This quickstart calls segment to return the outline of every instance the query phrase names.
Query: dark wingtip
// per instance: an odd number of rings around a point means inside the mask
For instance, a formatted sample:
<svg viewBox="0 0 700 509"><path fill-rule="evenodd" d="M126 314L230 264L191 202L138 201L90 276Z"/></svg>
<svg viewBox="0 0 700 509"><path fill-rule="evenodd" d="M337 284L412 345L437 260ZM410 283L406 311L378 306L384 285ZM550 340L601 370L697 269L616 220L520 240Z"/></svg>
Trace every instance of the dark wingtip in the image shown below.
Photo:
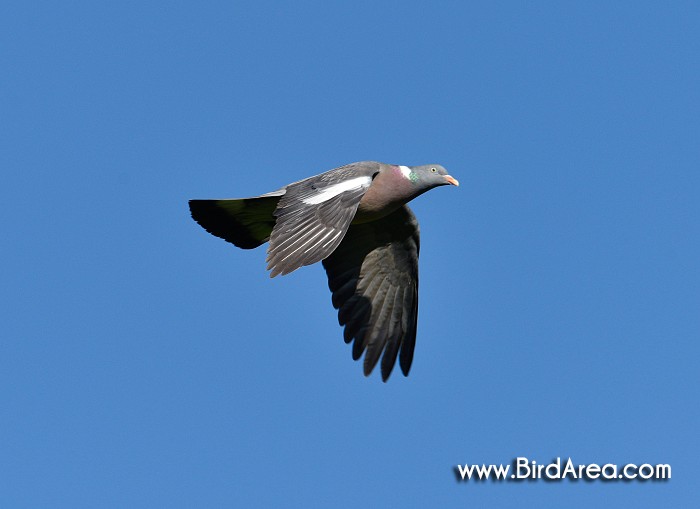
<svg viewBox="0 0 700 509"><path fill-rule="evenodd" d="M403 357L400 358L399 362L401 370L404 376L407 377L409 374L411 368L412 362L412 356L406 360L405 361Z"/></svg>
<svg viewBox="0 0 700 509"><path fill-rule="evenodd" d="M395 364L395 356L392 360L384 361L384 358L382 360L381 369L382 380L385 382L389 379L390 376L393 371ZM385 351L384 357L386 357L387 353Z"/></svg>

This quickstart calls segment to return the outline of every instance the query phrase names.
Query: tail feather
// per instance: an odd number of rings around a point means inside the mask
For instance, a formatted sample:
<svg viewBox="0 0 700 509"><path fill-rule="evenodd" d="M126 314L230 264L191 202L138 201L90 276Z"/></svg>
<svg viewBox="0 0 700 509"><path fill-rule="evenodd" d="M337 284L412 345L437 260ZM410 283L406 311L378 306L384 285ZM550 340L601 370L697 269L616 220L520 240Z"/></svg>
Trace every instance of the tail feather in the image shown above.
<svg viewBox="0 0 700 509"><path fill-rule="evenodd" d="M273 214L281 195L270 194L259 197L240 199L206 200L195 199L189 201L190 211L193 219L208 232L233 244L240 248L251 249L259 246L268 240L275 223Z"/></svg>

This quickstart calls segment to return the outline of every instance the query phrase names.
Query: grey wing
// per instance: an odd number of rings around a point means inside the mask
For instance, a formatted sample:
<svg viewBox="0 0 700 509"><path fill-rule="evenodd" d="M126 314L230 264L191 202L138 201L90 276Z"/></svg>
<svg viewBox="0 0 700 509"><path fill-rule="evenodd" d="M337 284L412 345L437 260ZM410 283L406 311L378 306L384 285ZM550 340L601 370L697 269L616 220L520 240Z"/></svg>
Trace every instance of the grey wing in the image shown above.
<svg viewBox="0 0 700 509"><path fill-rule="evenodd" d="M338 316L340 325L344 326L344 338L347 344L354 340L352 355L355 360L359 359L365 351L364 374L369 375L376 365L382 353L381 372L384 382L388 379L400 349L400 365L403 373L407 376L411 366L415 344L417 323L418 289L419 228L416 218L406 205L389 215L376 221L351 226L344 239L332 255L322 261L327 274L334 307L339 310Z"/></svg>
<svg viewBox="0 0 700 509"><path fill-rule="evenodd" d="M360 201L371 184L373 175L376 170L372 167L359 167L349 165L287 186L285 195L281 198L274 213L276 221L270 237L267 259L271 277L281 274L287 274L303 266L315 263L325 258L333 252L342 240L355 215Z"/></svg>

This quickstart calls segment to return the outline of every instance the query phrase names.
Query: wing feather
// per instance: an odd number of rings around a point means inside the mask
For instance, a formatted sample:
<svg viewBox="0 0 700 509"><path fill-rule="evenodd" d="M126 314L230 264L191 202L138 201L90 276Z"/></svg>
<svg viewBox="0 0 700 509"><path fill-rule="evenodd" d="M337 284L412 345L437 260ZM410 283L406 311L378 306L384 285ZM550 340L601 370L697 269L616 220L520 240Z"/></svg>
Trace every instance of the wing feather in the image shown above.
<svg viewBox="0 0 700 509"><path fill-rule="evenodd" d="M380 169L376 163L355 163L295 183L287 186L285 195L280 199L274 212L275 224L271 233L267 257L268 267L271 277L287 274L303 266L315 263L326 258L338 247L346 233L354 217L361 199L371 184L373 175Z"/></svg>
<svg viewBox="0 0 700 509"><path fill-rule="evenodd" d="M419 252L419 228L415 217L406 205L377 221L352 225L335 251L322 262L327 273L334 308L338 309L339 324L345 327L344 338L347 343L353 341L352 354L357 361L365 353L363 370L367 376L381 359L381 375L385 382L389 377L398 357L402 371L406 376L410 369L414 352L417 321L418 260Z"/></svg>

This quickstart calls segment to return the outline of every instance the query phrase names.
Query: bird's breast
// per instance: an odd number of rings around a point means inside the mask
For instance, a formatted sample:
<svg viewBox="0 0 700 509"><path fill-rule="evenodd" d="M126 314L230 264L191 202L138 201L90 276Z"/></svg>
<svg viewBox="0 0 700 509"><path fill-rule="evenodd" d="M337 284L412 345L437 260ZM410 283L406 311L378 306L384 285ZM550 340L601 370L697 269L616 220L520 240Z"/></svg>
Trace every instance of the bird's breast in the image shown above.
<svg viewBox="0 0 700 509"><path fill-rule="evenodd" d="M411 199L410 190L402 188L403 182L391 177L391 173L379 173L374 179L362 198L358 206L357 212L352 222L354 224L370 222L384 217L398 209Z"/></svg>

